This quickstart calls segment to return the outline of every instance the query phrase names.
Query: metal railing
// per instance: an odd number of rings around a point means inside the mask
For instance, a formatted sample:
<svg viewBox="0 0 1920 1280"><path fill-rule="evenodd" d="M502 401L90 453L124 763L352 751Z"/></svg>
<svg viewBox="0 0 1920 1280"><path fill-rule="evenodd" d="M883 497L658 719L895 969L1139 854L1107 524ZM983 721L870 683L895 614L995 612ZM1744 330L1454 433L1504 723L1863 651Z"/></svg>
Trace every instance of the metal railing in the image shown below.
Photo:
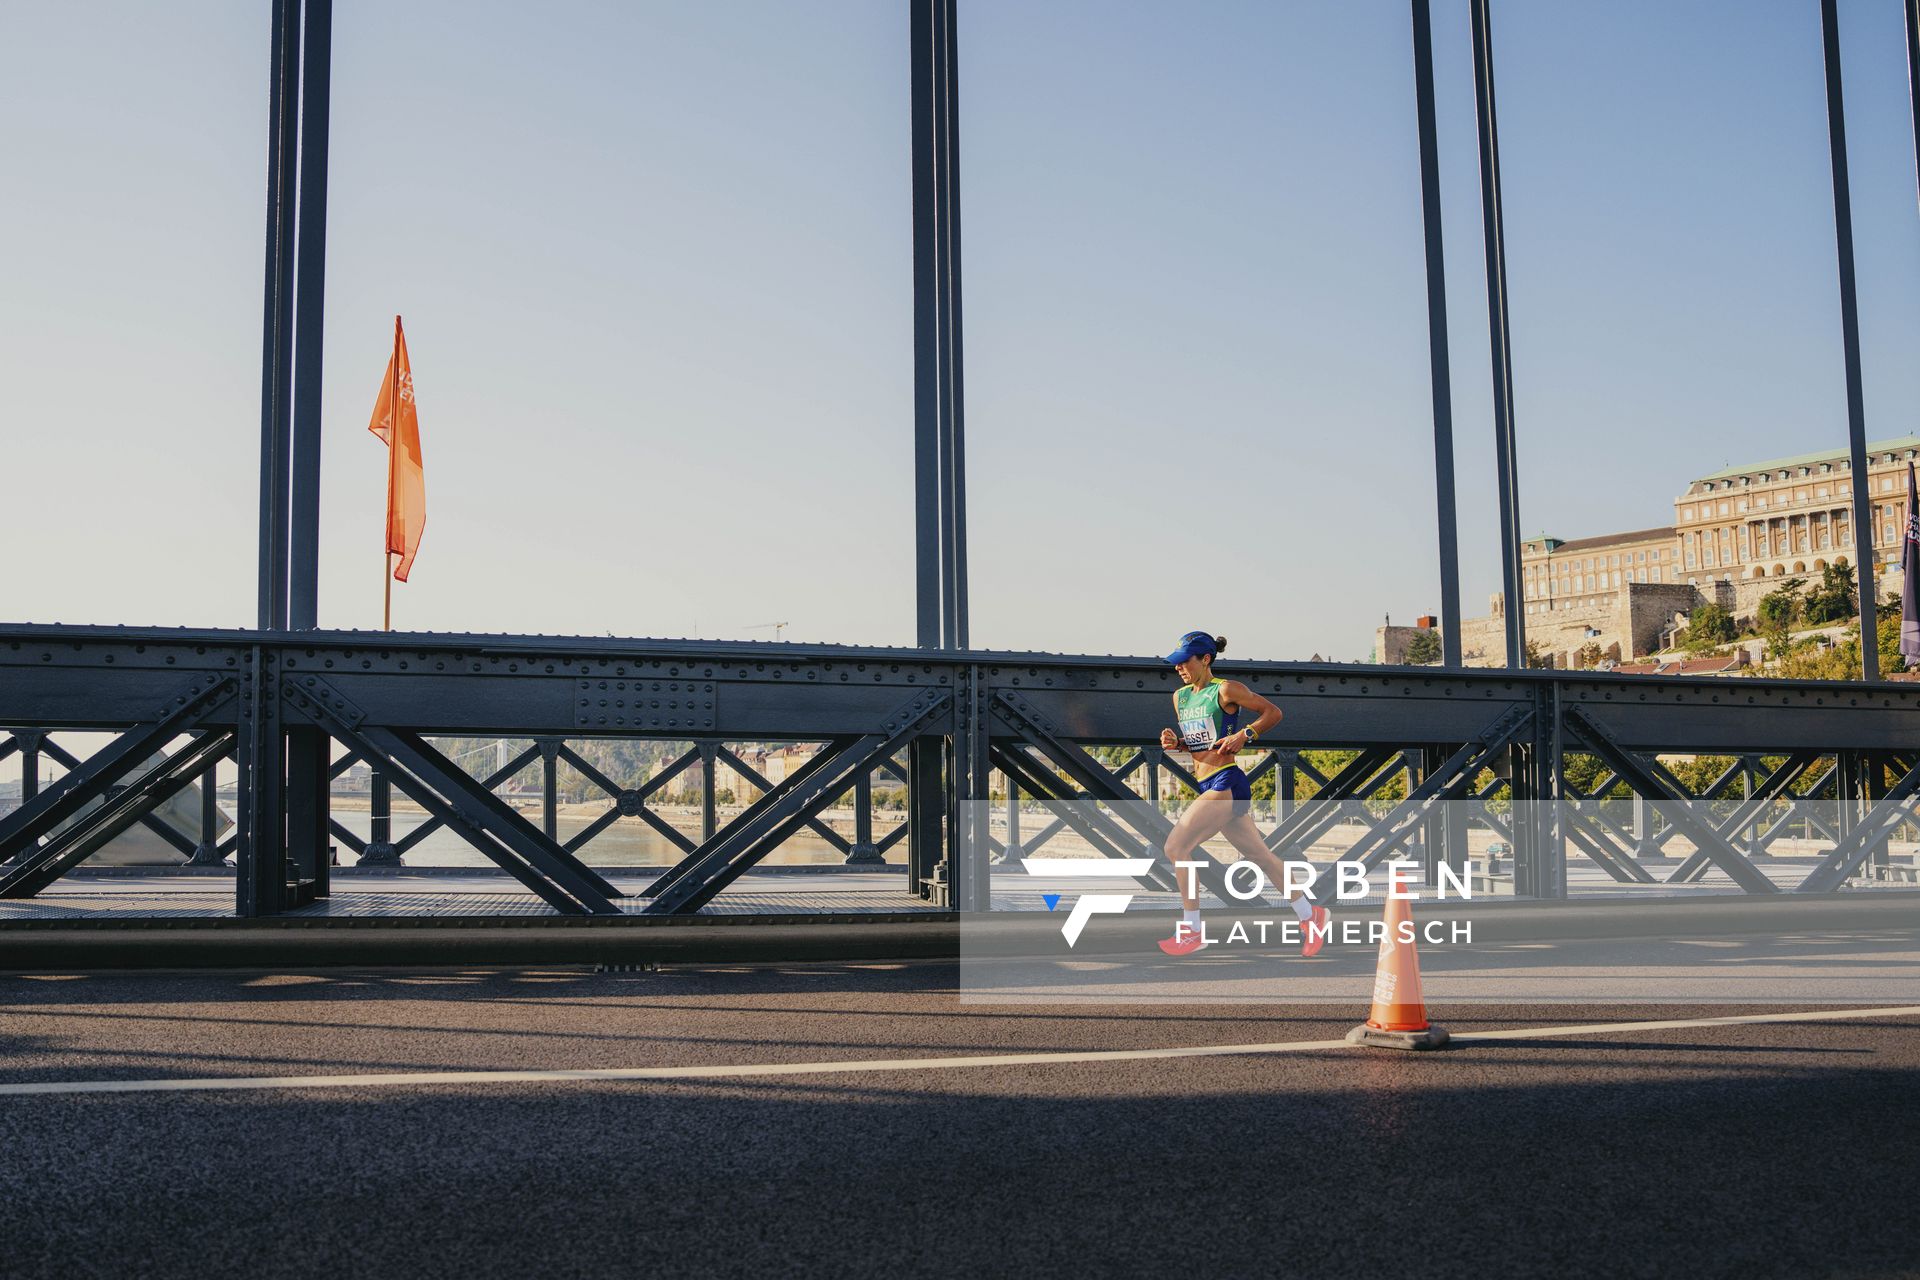
<svg viewBox="0 0 1920 1280"><path fill-rule="evenodd" d="M1160 661L1031 654L534 637L189 631L15 626L0 628L0 753L31 761L19 808L0 819L0 896L32 896L138 822L200 862L234 856L238 913L254 917L294 909L330 893L328 850L337 842L372 860L402 857L430 831L452 831L560 913L692 914L796 835L809 832L856 866L904 844L903 887L930 904L986 910L994 861L1072 831L1093 851L1115 857L1157 856L1172 822L1162 802L1193 779L1156 744L1169 715L1170 673ZM1299 857L1339 826L1344 856L1373 864L1403 855L1465 869L1477 827L1505 845L1517 896L1566 897L1570 854L1622 886L1696 885L1716 871L1748 894L1781 891L1756 861L1792 830L1829 846L1788 889L1817 893L1879 881L1920 784L1920 697L1906 686L1233 662L1222 667L1278 702L1286 716L1272 744L1247 760L1251 777L1274 791L1269 847ZM623 817L646 823L678 856L632 902L582 857L592 838ZM228 758L239 771L235 832L221 845L194 840L153 815L156 805L201 780ZM676 753L646 781L614 779L574 744L590 738L641 738L674 744ZM375 770L370 840L349 830L330 813L330 781L358 760ZM563 763L591 782L608 804L585 828L560 839L555 774ZM435 742L475 734L527 742L503 767L477 777ZM698 838L654 811L671 780L697 768L704 783ZM778 781L759 774L738 749L743 742L821 743L806 762ZM543 800L533 820L495 793L504 779L538 766ZM763 793L722 822L712 779L723 764ZM388 786L426 812L425 825L394 841ZM1675 756L1726 755L1727 767L1689 787L1676 772ZM48 736L58 730L111 731L107 745L83 759ZM905 813L896 820L874 808L875 775L905 784ZM978 826L998 778L1008 813L1005 838ZM820 816L851 797L858 829L849 841ZM1022 798L1047 807L1045 825L1020 833ZM43 754L67 767L57 782L38 786ZM1658 878L1648 864L1671 845L1686 848Z"/></svg>

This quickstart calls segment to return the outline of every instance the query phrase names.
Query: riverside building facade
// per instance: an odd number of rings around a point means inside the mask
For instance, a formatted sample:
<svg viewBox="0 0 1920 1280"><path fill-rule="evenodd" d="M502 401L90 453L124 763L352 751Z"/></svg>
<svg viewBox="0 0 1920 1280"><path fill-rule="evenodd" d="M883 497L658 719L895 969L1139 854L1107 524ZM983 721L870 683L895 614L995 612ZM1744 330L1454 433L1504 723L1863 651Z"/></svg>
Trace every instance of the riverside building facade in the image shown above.
<svg viewBox="0 0 1920 1280"><path fill-rule="evenodd" d="M1728 609L1738 626L1749 625L1761 597L1793 578L1814 579L1838 561L1854 562L1850 450L1841 448L1731 467L1697 478L1674 501L1674 525L1570 540L1541 533L1521 545L1526 636L1543 658L1555 667L1625 663L1659 650L1694 609L1710 601ZM1867 447L1874 577L1880 599L1898 588L1905 513L1907 464L1920 461L1920 435L1873 442ZM1495 592L1487 616L1462 620L1462 655L1468 666L1503 666L1505 599ZM1401 662L1416 628L1386 626L1376 633L1375 651L1382 662Z"/></svg>

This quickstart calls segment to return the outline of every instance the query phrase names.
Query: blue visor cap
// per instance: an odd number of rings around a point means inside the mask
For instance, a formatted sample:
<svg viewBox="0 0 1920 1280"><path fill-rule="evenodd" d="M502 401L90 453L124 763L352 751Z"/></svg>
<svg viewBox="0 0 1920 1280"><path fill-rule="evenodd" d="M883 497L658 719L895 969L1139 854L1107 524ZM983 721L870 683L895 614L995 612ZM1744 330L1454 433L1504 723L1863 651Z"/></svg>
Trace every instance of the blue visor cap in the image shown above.
<svg viewBox="0 0 1920 1280"><path fill-rule="evenodd" d="M1218 653L1213 639L1209 634L1200 631L1191 631L1180 637L1179 648L1164 659L1170 664L1176 665L1184 661L1201 656L1213 657Z"/></svg>

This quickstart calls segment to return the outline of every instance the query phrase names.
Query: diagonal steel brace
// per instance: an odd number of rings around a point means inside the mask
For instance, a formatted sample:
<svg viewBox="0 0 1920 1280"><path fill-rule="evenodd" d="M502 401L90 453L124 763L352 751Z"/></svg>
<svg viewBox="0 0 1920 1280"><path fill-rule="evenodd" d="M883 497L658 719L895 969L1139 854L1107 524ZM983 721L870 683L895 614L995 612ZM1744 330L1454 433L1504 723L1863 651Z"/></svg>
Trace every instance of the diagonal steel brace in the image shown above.
<svg viewBox="0 0 1920 1280"><path fill-rule="evenodd" d="M1870 855L1897 827L1913 818L1908 802L1920 789L1920 766L1907 771L1870 809L1796 888L1795 892L1832 892L1841 889Z"/></svg>
<svg viewBox="0 0 1920 1280"><path fill-rule="evenodd" d="M786 839L804 828L807 819L842 791L849 782L920 735L938 717L951 710L952 694L927 688L891 713L878 732L838 741L819 751L807 764L649 886L645 894L652 900L643 912L650 915L692 914L700 909Z"/></svg>
<svg viewBox="0 0 1920 1280"><path fill-rule="evenodd" d="M150 809L177 793L230 749L233 737L231 728L197 734L193 741L170 756L154 761L96 808L81 814L0 874L0 898L32 897L140 820Z"/></svg>
<svg viewBox="0 0 1920 1280"><path fill-rule="evenodd" d="M1748 828L1820 758L1818 753L1809 750L1792 753L1747 796L1728 818L1718 824L1718 831L1731 843L1744 830ZM1697 850L1669 875L1667 884L1695 882L1703 876L1711 862Z"/></svg>
<svg viewBox="0 0 1920 1280"><path fill-rule="evenodd" d="M1748 893L1771 894L1779 891L1772 881L1726 841L1714 825L1696 815L1671 774L1656 762L1646 762L1623 747L1583 708L1569 705L1562 711L1563 724L1605 761L1630 787L1648 799L1664 804L1663 817Z"/></svg>
<svg viewBox="0 0 1920 1280"><path fill-rule="evenodd" d="M1375 825L1346 851L1344 860L1357 861L1371 870L1426 823L1438 805L1471 789L1481 772L1533 721L1532 709L1518 704L1506 709L1473 739L1457 749Z"/></svg>

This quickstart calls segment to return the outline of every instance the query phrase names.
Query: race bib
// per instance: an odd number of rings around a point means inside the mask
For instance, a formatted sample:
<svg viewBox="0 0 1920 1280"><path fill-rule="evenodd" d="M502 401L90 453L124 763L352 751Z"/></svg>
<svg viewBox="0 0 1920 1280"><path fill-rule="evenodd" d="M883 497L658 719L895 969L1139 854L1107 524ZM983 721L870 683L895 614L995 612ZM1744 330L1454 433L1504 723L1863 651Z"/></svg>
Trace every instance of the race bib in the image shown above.
<svg viewBox="0 0 1920 1280"><path fill-rule="evenodd" d="M1184 719L1179 722L1179 735L1183 744L1191 750L1203 750L1211 746L1216 740L1212 718L1207 716L1190 719Z"/></svg>

